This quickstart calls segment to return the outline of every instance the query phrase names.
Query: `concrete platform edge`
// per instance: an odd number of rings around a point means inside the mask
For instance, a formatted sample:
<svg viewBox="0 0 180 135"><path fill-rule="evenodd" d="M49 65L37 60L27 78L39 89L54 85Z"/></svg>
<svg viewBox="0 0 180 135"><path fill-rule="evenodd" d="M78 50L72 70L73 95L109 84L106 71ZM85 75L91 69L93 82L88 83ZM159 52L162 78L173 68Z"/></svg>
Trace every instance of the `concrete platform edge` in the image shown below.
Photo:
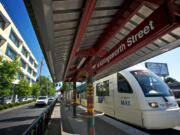
<svg viewBox="0 0 180 135"><path fill-rule="evenodd" d="M142 131L128 125L118 121L114 120L113 119L106 116L100 116L99 118L108 123L121 130L126 133L130 135L150 135ZM78 107L86 111L86 108L80 105Z"/></svg>

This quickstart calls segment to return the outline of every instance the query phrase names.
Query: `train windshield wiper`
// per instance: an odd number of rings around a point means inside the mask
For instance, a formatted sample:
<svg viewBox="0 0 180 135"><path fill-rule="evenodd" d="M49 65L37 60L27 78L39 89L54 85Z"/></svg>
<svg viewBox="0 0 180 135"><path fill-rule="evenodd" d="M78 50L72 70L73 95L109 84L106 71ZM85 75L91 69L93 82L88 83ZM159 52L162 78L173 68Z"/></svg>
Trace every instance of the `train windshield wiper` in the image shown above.
<svg viewBox="0 0 180 135"><path fill-rule="evenodd" d="M168 100L163 94L159 93L157 94L162 97L165 102L168 102Z"/></svg>
<svg viewBox="0 0 180 135"><path fill-rule="evenodd" d="M152 90L147 94L152 96L153 95L162 97L165 102L168 102L168 100L165 96L164 94L160 93L155 90ZM153 91L152 93L150 92Z"/></svg>

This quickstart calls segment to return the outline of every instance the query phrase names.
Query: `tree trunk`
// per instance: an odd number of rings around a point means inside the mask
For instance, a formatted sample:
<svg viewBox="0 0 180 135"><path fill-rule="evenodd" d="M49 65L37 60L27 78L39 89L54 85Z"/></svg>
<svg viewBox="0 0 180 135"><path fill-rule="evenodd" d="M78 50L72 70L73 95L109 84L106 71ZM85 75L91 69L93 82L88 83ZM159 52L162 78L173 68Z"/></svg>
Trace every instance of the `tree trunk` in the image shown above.
<svg viewBox="0 0 180 135"><path fill-rule="evenodd" d="M6 97L2 96L2 100L1 103L4 104L5 100L5 98Z"/></svg>
<svg viewBox="0 0 180 135"><path fill-rule="evenodd" d="M14 88L15 90L15 84L13 84L12 91L12 102L15 103L16 97L15 92Z"/></svg>

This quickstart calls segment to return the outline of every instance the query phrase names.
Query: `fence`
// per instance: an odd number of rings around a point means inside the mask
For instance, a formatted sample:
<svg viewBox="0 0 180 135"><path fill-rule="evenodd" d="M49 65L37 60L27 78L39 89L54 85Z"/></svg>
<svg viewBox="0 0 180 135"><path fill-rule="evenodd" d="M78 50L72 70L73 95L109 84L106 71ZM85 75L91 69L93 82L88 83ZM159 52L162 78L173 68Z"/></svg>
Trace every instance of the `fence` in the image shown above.
<svg viewBox="0 0 180 135"><path fill-rule="evenodd" d="M44 135L46 129L48 125L48 123L50 119L52 113L55 105L57 101L57 99L49 105L46 109L46 110L43 111L39 117L35 120L34 121L29 127L23 134L24 135Z"/></svg>

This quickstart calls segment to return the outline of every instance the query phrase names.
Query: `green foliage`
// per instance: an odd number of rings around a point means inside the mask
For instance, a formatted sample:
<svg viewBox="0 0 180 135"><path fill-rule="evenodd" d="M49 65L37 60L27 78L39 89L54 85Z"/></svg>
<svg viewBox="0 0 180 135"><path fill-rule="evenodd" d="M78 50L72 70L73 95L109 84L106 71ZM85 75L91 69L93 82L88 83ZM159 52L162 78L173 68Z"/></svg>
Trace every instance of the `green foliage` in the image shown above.
<svg viewBox="0 0 180 135"><path fill-rule="evenodd" d="M18 103L16 102L17 103L12 103L0 105L0 110L11 108L13 108L13 107L22 105L34 102L36 100L28 100L30 101L26 101Z"/></svg>
<svg viewBox="0 0 180 135"><path fill-rule="evenodd" d="M58 83L53 82L53 88L55 89L58 85Z"/></svg>
<svg viewBox="0 0 180 135"><path fill-rule="evenodd" d="M4 97L5 96L9 96L11 93L13 79L14 81L16 78L17 73L20 72L21 72L20 67L19 60L18 62L17 58L13 61L2 60L4 59L0 56L0 96Z"/></svg>
<svg viewBox="0 0 180 135"><path fill-rule="evenodd" d="M167 77L167 79L166 77L164 81L167 83L171 83L178 82L177 80L171 77Z"/></svg>
<svg viewBox="0 0 180 135"><path fill-rule="evenodd" d="M68 90L72 90L73 88L73 82L63 82L62 85L62 89L63 87L64 91Z"/></svg>
<svg viewBox="0 0 180 135"><path fill-rule="evenodd" d="M48 96L53 96L55 93L55 89L53 87L49 87L48 90Z"/></svg>
<svg viewBox="0 0 180 135"><path fill-rule="evenodd" d="M55 94L55 87L53 83L53 82L50 81L47 77L43 76L41 76L40 79L40 86L41 88L40 95L45 96L46 95L51 96Z"/></svg>
<svg viewBox="0 0 180 135"><path fill-rule="evenodd" d="M37 98L40 94L40 90L41 88L38 82L37 82L33 84L31 88L32 93L30 94L36 97Z"/></svg>
<svg viewBox="0 0 180 135"><path fill-rule="evenodd" d="M19 96L25 96L26 97L31 94L31 89L28 82L25 80L20 80L18 85L16 86L14 90L15 90L15 94Z"/></svg>

